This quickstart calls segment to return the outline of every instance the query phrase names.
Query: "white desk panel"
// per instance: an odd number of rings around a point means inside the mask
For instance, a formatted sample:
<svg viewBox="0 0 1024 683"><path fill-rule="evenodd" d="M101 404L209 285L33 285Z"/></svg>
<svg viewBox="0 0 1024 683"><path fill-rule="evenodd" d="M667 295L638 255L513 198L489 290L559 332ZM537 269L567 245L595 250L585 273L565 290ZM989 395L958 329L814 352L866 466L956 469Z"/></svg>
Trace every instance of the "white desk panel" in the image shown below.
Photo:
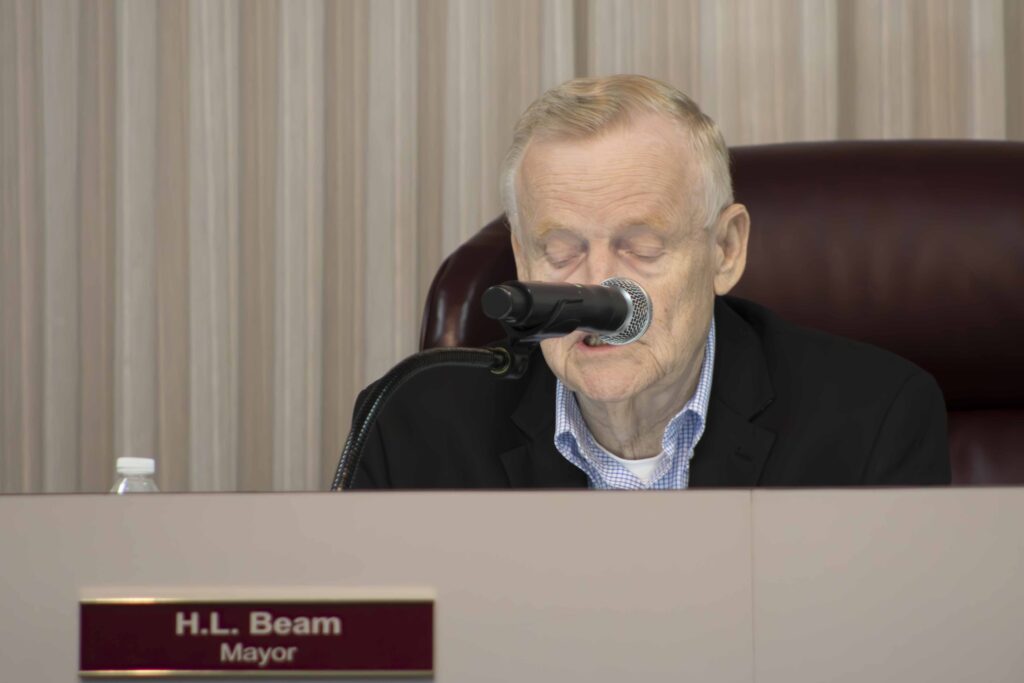
<svg viewBox="0 0 1024 683"><path fill-rule="evenodd" d="M410 587L436 590L435 668L437 681L476 683L490 681L750 681L753 673L750 492L573 492L544 492L213 494L0 496L0 681L77 682L78 598L135 594L241 597L271 593L302 595L319 586L328 591L357 587Z"/></svg>
<svg viewBox="0 0 1024 683"><path fill-rule="evenodd" d="M983 681L987 683L1024 681L1024 489L960 488L956 489L757 491L753 494L755 633L756 682L760 683L925 681L929 683Z"/></svg>

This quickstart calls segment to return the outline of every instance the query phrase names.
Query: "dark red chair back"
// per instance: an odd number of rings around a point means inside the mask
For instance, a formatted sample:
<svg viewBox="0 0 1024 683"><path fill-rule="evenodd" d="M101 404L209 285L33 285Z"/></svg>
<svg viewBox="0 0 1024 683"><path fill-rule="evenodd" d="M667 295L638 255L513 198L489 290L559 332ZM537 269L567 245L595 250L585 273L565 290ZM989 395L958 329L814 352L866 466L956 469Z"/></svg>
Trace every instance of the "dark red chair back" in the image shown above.
<svg viewBox="0 0 1024 683"><path fill-rule="evenodd" d="M741 147L731 150L736 200L746 205L753 217L747 271L734 294L759 302L793 322L882 346L920 365L935 376L946 395L955 484L1024 484L1024 143L964 141L891 141L807 143ZM500 328L481 314L478 302L487 286L516 277L506 221L501 217L486 226L445 260L430 289L421 331L421 347L483 344L502 337Z"/></svg>

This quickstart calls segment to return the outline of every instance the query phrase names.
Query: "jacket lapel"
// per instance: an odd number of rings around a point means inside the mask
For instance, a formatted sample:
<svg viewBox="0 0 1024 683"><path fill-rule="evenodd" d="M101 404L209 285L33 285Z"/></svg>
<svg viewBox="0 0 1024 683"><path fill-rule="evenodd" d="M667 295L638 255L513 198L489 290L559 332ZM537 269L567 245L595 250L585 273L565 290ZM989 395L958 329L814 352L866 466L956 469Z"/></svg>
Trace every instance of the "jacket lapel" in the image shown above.
<svg viewBox="0 0 1024 683"><path fill-rule="evenodd" d="M774 393L760 340L752 329L721 297L715 303L716 349L712 387L705 430L696 448L691 465L690 486L707 486L756 487L775 438L775 433L750 422L772 402Z"/></svg>
<svg viewBox="0 0 1024 683"><path fill-rule="evenodd" d="M589 485L586 475L562 456L553 445L553 432L552 441L547 443L537 440L523 446L515 448L500 454L511 488L585 488Z"/></svg>
<svg viewBox="0 0 1024 683"><path fill-rule="evenodd" d="M527 387L512 418L524 437L522 444L500 454L511 488L575 488L588 486L586 475L562 456L554 445L555 382L554 377L537 350L532 358Z"/></svg>

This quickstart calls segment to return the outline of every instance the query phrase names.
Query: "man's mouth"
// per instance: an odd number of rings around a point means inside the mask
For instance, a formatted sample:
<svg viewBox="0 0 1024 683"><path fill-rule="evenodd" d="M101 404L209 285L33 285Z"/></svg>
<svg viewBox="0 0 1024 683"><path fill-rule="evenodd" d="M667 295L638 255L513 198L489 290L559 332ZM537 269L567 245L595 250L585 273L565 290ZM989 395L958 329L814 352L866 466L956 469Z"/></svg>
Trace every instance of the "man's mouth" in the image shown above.
<svg viewBox="0 0 1024 683"><path fill-rule="evenodd" d="M598 335L589 335L584 337L583 341L586 346L590 347L607 346L606 342L602 341Z"/></svg>

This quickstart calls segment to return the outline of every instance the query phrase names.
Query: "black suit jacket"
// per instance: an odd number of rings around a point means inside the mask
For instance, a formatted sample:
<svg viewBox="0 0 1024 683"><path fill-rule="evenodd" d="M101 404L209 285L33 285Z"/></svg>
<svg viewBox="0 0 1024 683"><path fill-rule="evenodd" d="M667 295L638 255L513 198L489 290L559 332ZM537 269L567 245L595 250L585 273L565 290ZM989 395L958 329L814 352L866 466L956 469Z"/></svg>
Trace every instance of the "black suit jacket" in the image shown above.
<svg viewBox="0 0 1024 683"><path fill-rule="evenodd" d="M934 379L915 365L882 349L790 325L757 304L726 296L715 301L716 357L706 426L691 462L690 487L897 485L945 484L951 481L944 399ZM553 447L555 380L538 350L524 379L500 379L476 368L437 368L411 379L384 408L368 440L352 488L484 488L587 487L587 477Z"/></svg>

